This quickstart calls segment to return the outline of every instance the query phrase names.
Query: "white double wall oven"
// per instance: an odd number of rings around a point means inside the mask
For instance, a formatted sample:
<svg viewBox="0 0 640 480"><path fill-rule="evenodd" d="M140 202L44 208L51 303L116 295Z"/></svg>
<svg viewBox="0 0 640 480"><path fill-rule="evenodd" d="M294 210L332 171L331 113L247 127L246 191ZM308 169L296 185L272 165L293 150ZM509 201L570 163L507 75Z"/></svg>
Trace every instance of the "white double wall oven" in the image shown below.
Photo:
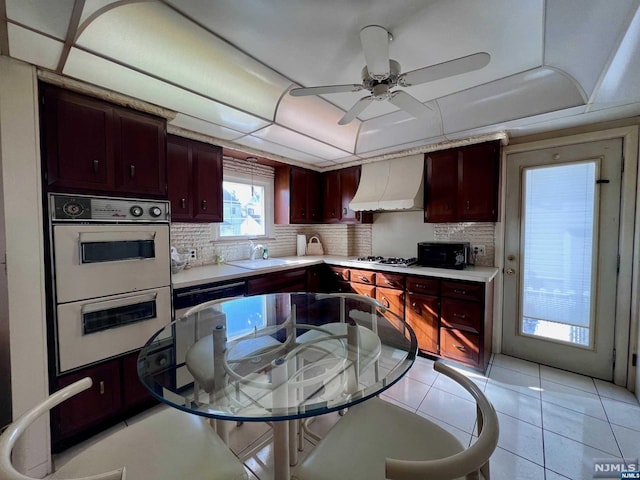
<svg viewBox="0 0 640 480"><path fill-rule="evenodd" d="M84 196L52 193L49 197L50 227L53 296L55 300L53 328L55 348L56 372L60 374L140 348L154 333L171 320L170 256L169 237L169 205L167 201Z"/></svg>

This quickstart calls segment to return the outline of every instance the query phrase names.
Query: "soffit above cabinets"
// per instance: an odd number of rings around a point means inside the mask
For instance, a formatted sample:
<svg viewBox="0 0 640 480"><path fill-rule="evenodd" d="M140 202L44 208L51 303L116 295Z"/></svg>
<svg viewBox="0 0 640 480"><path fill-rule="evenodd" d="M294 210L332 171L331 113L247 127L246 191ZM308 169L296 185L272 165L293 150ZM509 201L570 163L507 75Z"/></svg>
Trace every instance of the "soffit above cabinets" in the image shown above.
<svg viewBox="0 0 640 480"><path fill-rule="evenodd" d="M578 0L514 2L510 0L406 0L402 2L370 0L364 8L360 0L347 0L331 5L313 0L282 0L276 3L245 0L168 0L160 1L94 0L76 1L4 0L5 12L0 12L1 53L59 74L177 112L168 126L211 137L227 147L250 151L320 170L428 148L440 143L501 132L514 136L640 114L640 0ZM424 116L417 119L387 101L374 101L353 121L341 127L337 122L367 91L295 97L287 93L293 87L360 83L365 61L358 32L367 25L381 25L393 35L388 51L404 72L482 51L491 54L488 66L468 73L402 89L428 107Z"/></svg>

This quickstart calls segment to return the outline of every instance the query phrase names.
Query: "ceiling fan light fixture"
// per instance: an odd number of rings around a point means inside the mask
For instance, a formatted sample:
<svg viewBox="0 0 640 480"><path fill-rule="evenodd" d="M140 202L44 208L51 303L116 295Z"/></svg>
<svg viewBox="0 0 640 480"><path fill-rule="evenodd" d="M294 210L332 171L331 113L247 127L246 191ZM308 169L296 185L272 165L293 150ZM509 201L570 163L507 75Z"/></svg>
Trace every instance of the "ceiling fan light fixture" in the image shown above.
<svg viewBox="0 0 640 480"><path fill-rule="evenodd" d="M389 98L389 85L383 83L379 83L381 84L374 85L372 89L372 93L373 97L376 101L381 101L385 100Z"/></svg>

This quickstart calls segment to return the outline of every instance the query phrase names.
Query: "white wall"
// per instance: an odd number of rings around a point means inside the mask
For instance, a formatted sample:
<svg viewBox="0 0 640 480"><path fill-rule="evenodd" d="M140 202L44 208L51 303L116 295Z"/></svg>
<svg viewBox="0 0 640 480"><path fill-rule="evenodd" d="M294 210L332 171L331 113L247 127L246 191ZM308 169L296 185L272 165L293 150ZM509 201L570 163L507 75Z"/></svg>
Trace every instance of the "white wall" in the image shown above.
<svg viewBox="0 0 640 480"><path fill-rule="evenodd" d="M41 200L40 163L38 127L37 83L35 69L31 66L0 55L0 151L4 216L5 222L8 288L8 302L11 356L12 396L13 413L14 419L48 395L45 306L43 227ZM14 464L28 475L42 476L50 470L50 440L48 416L44 416L28 431L14 452Z"/></svg>
<svg viewBox="0 0 640 480"><path fill-rule="evenodd" d="M404 257L417 256L417 242L434 240L434 224L424 223L424 211L419 211L374 213L374 222L372 226L372 255Z"/></svg>

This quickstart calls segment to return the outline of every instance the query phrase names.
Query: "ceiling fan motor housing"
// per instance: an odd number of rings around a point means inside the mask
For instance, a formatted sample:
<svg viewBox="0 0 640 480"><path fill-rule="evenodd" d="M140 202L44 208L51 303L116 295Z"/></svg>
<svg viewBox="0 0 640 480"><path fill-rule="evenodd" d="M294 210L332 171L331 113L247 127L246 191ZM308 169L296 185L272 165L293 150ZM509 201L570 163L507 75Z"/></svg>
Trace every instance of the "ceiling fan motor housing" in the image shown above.
<svg viewBox="0 0 640 480"><path fill-rule="evenodd" d="M390 69L389 70L389 75L383 79L376 79L371 76L366 66L362 70L361 74L364 88L370 90L376 99L380 100L388 97L388 90L397 85L401 69L400 65L397 61L390 59L389 62ZM378 94L375 88L381 85L387 88L378 87ZM383 97L378 98L379 94Z"/></svg>

